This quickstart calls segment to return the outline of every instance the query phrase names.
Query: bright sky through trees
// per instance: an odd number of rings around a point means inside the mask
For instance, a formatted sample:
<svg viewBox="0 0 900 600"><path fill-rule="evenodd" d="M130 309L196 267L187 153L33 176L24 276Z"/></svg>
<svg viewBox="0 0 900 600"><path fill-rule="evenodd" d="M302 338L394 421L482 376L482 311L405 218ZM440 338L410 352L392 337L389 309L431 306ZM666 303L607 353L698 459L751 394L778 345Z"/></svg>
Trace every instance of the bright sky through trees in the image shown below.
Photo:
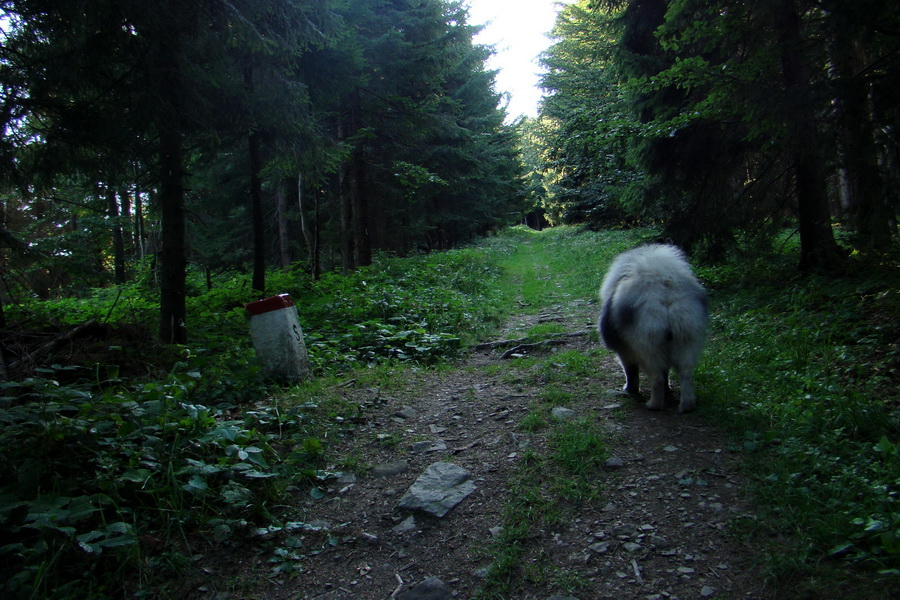
<svg viewBox="0 0 900 600"><path fill-rule="evenodd" d="M488 63L489 68L499 69L497 80L497 90L511 95L508 111L509 118L513 119L521 115L536 116L538 104L542 94L538 84L541 69L537 61L538 57L551 43L548 33L552 30L560 6L573 0L469 0L470 10L470 23L475 24L485 24L486 28L475 38L475 42L495 46L496 53Z"/></svg>

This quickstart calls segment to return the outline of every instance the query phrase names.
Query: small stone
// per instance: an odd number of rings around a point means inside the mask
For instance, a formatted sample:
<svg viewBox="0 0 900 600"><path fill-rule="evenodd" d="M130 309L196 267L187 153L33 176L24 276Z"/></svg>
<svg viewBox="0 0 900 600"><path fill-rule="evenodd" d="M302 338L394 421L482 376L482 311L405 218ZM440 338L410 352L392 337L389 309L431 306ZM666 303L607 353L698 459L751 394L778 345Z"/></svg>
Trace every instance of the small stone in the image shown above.
<svg viewBox="0 0 900 600"><path fill-rule="evenodd" d="M684 575L690 575L695 573L695 569L688 567L678 567L677 571L678 571L679 574Z"/></svg>
<svg viewBox="0 0 900 600"><path fill-rule="evenodd" d="M703 586L700 591L700 595L705 598L711 597L712 596L716 593L715 589L709 586Z"/></svg>
<svg viewBox="0 0 900 600"><path fill-rule="evenodd" d="M409 468L408 462L405 460L400 460L389 463L378 465L373 468L372 473L373 477L387 477L397 475L406 472Z"/></svg>
<svg viewBox="0 0 900 600"><path fill-rule="evenodd" d="M414 516L411 515L405 519L399 524L392 529L396 533L401 533L412 530L416 528L416 524Z"/></svg>
<svg viewBox="0 0 900 600"><path fill-rule="evenodd" d="M670 445L666 446L662 449L666 452L674 452L678 451L678 448L674 446Z"/></svg>
<svg viewBox="0 0 900 600"><path fill-rule="evenodd" d="M616 457L612 457L607 460L605 464L606 467L612 469L616 469L624 467L624 463L623 459Z"/></svg>
<svg viewBox="0 0 900 600"><path fill-rule="evenodd" d="M440 439L433 441L422 441L412 444L409 448L411 452L418 454L443 450L447 450L447 445L445 441Z"/></svg>
<svg viewBox="0 0 900 600"><path fill-rule="evenodd" d="M556 419L565 421L574 419L577 415L577 413L570 409L562 407L554 407L551 412L552 416Z"/></svg>
<svg viewBox="0 0 900 600"><path fill-rule="evenodd" d="M590 550L598 554L604 554L608 552L610 548L610 542L599 542L589 545L588 547Z"/></svg>
<svg viewBox="0 0 900 600"><path fill-rule="evenodd" d="M633 542L627 542L623 544L624 549L629 552L635 552L641 549L641 545Z"/></svg>
<svg viewBox="0 0 900 600"><path fill-rule="evenodd" d="M436 577L429 577L424 580L409 590L398 595L398 600L449 600L453 597L449 589L443 581Z"/></svg>
<svg viewBox="0 0 900 600"><path fill-rule="evenodd" d="M405 420L413 417L417 414L417 410L407 406L401 407L401 409L394 413L394 416Z"/></svg>
<svg viewBox="0 0 900 600"><path fill-rule="evenodd" d="M428 466L399 501L398 508L421 511L440 518L444 516L454 507L475 491L476 487L469 471L455 464L439 462Z"/></svg>
<svg viewBox="0 0 900 600"><path fill-rule="evenodd" d="M351 484L356 483L357 479L355 474L352 473L342 472L336 481L341 484Z"/></svg>
<svg viewBox="0 0 900 600"><path fill-rule="evenodd" d="M374 534L367 532L361 532L360 536L361 541L374 545L379 543L379 538Z"/></svg>
<svg viewBox="0 0 900 600"><path fill-rule="evenodd" d="M510 433L511 439L518 449L524 449L530 446L531 442L531 436L514 433Z"/></svg>
<svg viewBox="0 0 900 600"><path fill-rule="evenodd" d="M486 567L481 567L474 570L473 573L474 576L479 579L485 579L488 577L490 570L490 566L484 566Z"/></svg>

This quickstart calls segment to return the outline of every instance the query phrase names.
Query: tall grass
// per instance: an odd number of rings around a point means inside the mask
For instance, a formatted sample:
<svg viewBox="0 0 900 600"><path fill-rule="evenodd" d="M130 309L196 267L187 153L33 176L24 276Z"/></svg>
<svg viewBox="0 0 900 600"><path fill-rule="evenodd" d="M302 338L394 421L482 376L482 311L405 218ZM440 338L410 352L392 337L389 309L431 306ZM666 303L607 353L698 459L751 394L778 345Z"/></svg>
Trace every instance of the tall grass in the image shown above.
<svg viewBox="0 0 900 600"><path fill-rule="evenodd" d="M776 251L752 259L741 257L717 266L698 267L698 274L711 293L710 340L697 374L701 416L725 428L743 459L758 512L757 519L735 523L735 530L765 548L772 583L790 590L788 597L819 593L824 586L851 585L861 597L889 597L900 589L900 322L900 263L896 256L867 261L855 256L834 275L801 276L796 272L797 248L788 242ZM593 298L610 259L618 252L651 238L650 231L585 233L566 228L544 232L516 231L517 248L505 258L505 295L523 300L524 310L536 312L568 298ZM527 377L542 374L545 404L559 404L570 396L558 372L530 364ZM520 425L523 431L545 431L554 424L540 412L531 412ZM509 590L509 572L499 572L486 589L486 597L500 597ZM571 464L534 456L531 464L551 464L571 470ZM559 481L571 477L554 470ZM500 560L496 565L515 564L515 560ZM526 511L518 524L528 523Z"/></svg>
<svg viewBox="0 0 900 600"><path fill-rule="evenodd" d="M380 257L375 265L348 276L330 274L313 282L299 270L272 271L270 293L289 292L297 303L318 380L283 391L258 378L242 306L253 298L246 276L220 275L209 292L197 276L189 305L191 345L165 355L141 348L144 361L171 361L148 370L141 380L127 380L116 373L115 347L96 364L59 364L0 386L0 465L1 578L4 597L101 598L134 592L151 594L158 573L177 581L191 568L191 539L264 544L280 553L273 567L283 572L302 562L302 552L283 543L293 516L278 500L289 486L310 491L333 474L321 471L332 431L351 426L360 408L332 391L345 378L373 385L395 385L407 364L417 369L453 358L470 342L488 337L510 314L539 311L570 300L593 301L607 265L617 253L651 237L651 232L583 232L567 227L537 233L517 227L470 248L404 259ZM746 462L760 516L739 533L779 542L770 548L772 575L779 580L821 577L890 589L900 577L900 271L896 257L878 264L857 259L843 275L799 278L794 272L794 247L761 259L698 269L711 294L711 341L696 376L702 416L726 427ZM569 427L549 418L549 410L585 386L596 371L598 356L559 352L546 361L534 358L516 362L519 381L546 388L519 430L548 436L548 455L527 452L513 483L515 498L506 511L504 535L483 597L504 597L527 546L530 530L561 516L566 505L590 501L596 492L595 462L603 453L603 436L586 421ZM87 319L138 322L155 329L155 291L144 281L117 289L96 290L91 297L4 307L10 323L78 323ZM529 332L538 338L555 332L545 326ZM272 531L247 540L246 532Z"/></svg>
<svg viewBox="0 0 900 600"><path fill-rule="evenodd" d="M572 227L560 227L538 232L521 226L508 231L504 236L484 241L488 250L503 249L502 266L504 275L498 282L502 292L516 312L537 312L555 304L572 299L594 299L607 266L616 254L635 245L652 234L649 230L597 232L586 231Z"/></svg>
<svg viewBox="0 0 900 600"><path fill-rule="evenodd" d="M524 581L575 593L584 583L570 573L546 565L546 555L532 543L542 531L572 517L583 503L595 501L599 493L599 469L606 457L605 432L601 431L597 419L589 414L572 421L561 421L551 416L552 407L570 405L591 386L599 366L599 356L575 351L564 351L518 360L506 365L506 376L534 389L535 403L518 424L518 430L546 439L543 450L529 449L525 451L510 482L510 496L503 513L502 531L493 544L484 551L492 565L477 597L483 599L516 598ZM540 313L550 308L575 301L583 303L595 301L603 274L615 255L649 237L649 232L588 232L567 226L539 232L518 228L488 243L493 246L506 248L500 262L502 277L498 284L510 313ZM560 330L559 326L551 323L532 327L526 334L533 339L540 339ZM511 249L507 245L512 239L515 243Z"/></svg>
<svg viewBox="0 0 900 600"><path fill-rule="evenodd" d="M754 264L728 265L700 270L712 296L711 340L697 376L704 413L728 427L737 448L745 453L760 513L755 537L780 540L770 551L771 574L776 581L836 579L851 577L835 565L856 569L874 586L895 585L900 574L900 363L900 269L897 261L869 262L854 257L852 265L836 276L797 276L789 266L795 259L793 248Z"/></svg>

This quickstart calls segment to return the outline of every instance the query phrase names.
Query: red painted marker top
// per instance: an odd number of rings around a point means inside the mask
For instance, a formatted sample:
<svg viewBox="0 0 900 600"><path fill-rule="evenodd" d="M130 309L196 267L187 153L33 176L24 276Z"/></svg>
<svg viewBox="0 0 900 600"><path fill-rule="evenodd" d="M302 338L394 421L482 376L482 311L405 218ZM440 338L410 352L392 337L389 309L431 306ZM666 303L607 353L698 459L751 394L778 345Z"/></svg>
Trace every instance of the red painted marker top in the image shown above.
<svg viewBox="0 0 900 600"><path fill-rule="evenodd" d="M279 294L279 295L267 298L245 305L246 310L252 315L257 315L294 306L294 303L288 294Z"/></svg>

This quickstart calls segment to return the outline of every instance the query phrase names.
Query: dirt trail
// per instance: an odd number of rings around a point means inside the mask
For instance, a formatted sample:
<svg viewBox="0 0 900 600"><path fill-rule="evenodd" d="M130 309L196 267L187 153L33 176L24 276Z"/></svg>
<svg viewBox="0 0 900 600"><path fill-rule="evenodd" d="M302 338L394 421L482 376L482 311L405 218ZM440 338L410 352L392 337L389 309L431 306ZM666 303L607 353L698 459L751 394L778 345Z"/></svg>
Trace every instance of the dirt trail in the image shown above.
<svg viewBox="0 0 900 600"><path fill-rule="evenodd" d="M339 442L335 456L358 454L373 469L334 484L322 500L296 499L305 504L305 522L324 527L323 531L303 534L304 549L322 548L304 559L302 574L279 578L267 591L266 598L337 600L432 597L473 598L482 585L491 560L487 551L503 521L504 508L510 499L508 484L525 452L544 450L546 431L524 434L516 426L534 407L552 408L540 401L541 383L516 369L515 360L501 360L499 351L474 352L451 372L426 373L406 390L387 394L376 388L344 389L345 396L363 406L362 421L352 437ZM598 475L599 495L559 525L534 532L521 570L530 574L518 580L509 598L546 600L550 598L621 599L766 598L750 552L726 532L729 522L747 513L741 482L725 440L699 414L679 415L672 406L662 413L650 413L633 400L614 392L624 383L614 356L603 352L599 372L581 383L573 383L570 409L596 418L606 433L611 462ZM401 496L429 464L448 460L471 471L478 489L442 519L414 515L414 526L396 506ZM596 306L576 300L542 315L524 315L511 320L505 335L513 338L540 320L556 322L573 334L594 328ZM450 592L442 596L409 596L409 589L430 576L440 578ZM561 349L595 354L600 345L586 334L568 337ZM537 368L553 362L554 352L541 351ZM422 441L436 443L424 452L410 449Z"/></svg>

